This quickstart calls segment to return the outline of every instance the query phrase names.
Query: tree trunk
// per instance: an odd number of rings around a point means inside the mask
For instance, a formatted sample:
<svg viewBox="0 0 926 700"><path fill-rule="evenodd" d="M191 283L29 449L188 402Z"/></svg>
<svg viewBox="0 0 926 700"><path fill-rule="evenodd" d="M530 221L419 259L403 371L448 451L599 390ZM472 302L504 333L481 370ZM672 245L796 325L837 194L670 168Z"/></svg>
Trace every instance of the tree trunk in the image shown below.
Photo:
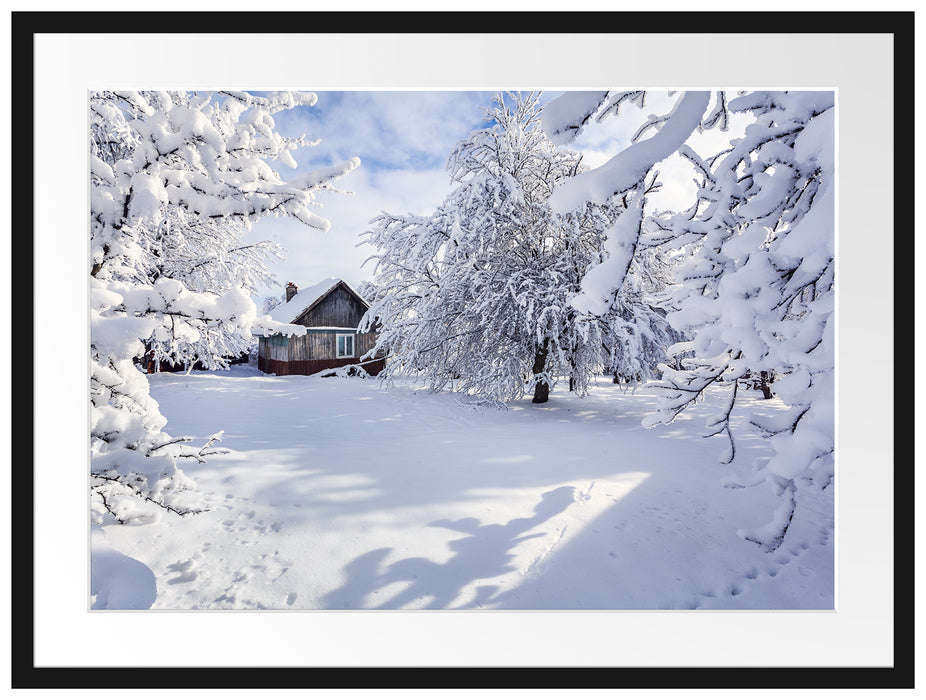
<svg viewBox="0 0 926 700"><path fill-rule="evenodd" d="M535 376L542 373L544 370L548 353L548 342L545 340L542 347L536 350L532 371ZM549 385L544 381L539 381L535 384L534 395L531 403L544 403L548 401L549 397Z"/></svg>
<svg viewBox="0 0 926 700"><path fill-rule="evenodd" d="M760 380L759 387L763 394L763 399L771 399L773 395L768 380L770 374L766 371L760 371Z"/></svg>

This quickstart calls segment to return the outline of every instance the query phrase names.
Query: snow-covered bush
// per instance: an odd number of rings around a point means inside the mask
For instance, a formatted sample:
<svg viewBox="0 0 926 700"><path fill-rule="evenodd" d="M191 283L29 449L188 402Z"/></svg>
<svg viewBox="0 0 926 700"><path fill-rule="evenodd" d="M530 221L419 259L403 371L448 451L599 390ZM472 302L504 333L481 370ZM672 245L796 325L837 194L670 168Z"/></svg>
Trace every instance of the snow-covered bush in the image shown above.
<svg viewBox="0 0 926 700"><path fill-rule="evenodd" d="M241 92L214 93L106 91L90 95L91 255L91 482L95 517L108 513L123 523L144 516L138 504L143 499L183 514L197 508L182 492L192 484L176 466L178 457L202 458L212 452L219 433L196 450L163 432L166 422L150 396L147 378L133 362L153 349L157 358L185 361L193 357L215 367L223 356L248 349L252 332L305 332L259 316L248 292L266 276L265 256L275 252L271 247L241 248L240 237L252 222L269 215L293 217L311 227L327 230L328 222L312 212L315 194L359 165L359 159L305 174L285 182L271 165L275 160L294 167L291 150L307 143L302 139L289 139L275 133L272 115L284 109L315 104L315 94L282 92L260 97Z"/></svg>
<svg viewBox="0 0 926 700"><path fill-rule="evenodd" d="M691 340L675 345L674 352L687 355L680 367L661 366L664 403L644 424L668 423L712 386L727 387L727 403L709 425L710 435L726 434L729 446L721 461L732 462L736 451L729 418L737 405L737 393L747 375L765 372L782 378L774 383L774 392L790 409L773 424L754 420L775 448L772 459L752 466L754 473L730 485L769 484L783 500L768 526L740 533L769 551L779 547L787 532L803 486L826 488L833 482L834 422L834 136L835 102L833 92L753 91L732 98L718 91L712 104L709 92L682 92L670 113L650 118L631 145L600 168L577 176L553 193L553 202L558 211L567 211L586 202L605 204L620 196L632 202L608 233L608 258L583 278L583 294L573 303L580 309L605 312L639 250L653 245L686 253L668 319L676 329L691 334ZM550 138L567 144L591 122L616 114L623 103L644 103L644 92L569 93L550 104L543 117ZM676 152L693 163L701 181L695 199L685 211L669 217L646 216L644 181L657 162ZM695 131L726 126L734 113L751 115L751 123L726 151L700 156L687 142ZM647 140L638 138L653 127L657 132Z"/></svg>

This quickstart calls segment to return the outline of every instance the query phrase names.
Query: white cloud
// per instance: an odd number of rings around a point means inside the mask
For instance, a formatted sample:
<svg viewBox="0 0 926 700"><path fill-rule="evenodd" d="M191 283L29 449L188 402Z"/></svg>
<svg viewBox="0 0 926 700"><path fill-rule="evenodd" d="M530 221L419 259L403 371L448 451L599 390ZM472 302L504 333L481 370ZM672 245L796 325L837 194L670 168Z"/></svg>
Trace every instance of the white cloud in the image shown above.
<svg viewBox="0 0 926 700"><path fill-rule="evenodd" d="M449 190L449 177L444 168L453 145L483 124L479 107L489 103L490 93L435 91L395 92L352 91L335 93L319 92L316 107L280 113L276 119L278 131L293 137L304 133L309 140L320 139L319 145L296 150L297 169L279 168L284 180L316 167L337 163L354 156L361 158L361 166L335 185L353 193L349 196L326 192L320 193L318 214L330 220L331 228L324 234L287 219L268 219L257 223L247 238L251 240L273 240L287 248L286 259L274 266L279 289L262 290L261 295L278 295L287 280L305 286L327 276L343 277L352 285L372 276L372 263L360 267L374 251L361 243L360 234L369 229L369 221L382 212L425 214L437 208Z"/></svg>
<svg viewBox="0 0 926 700"><path fill-rule="evenodd" d="M318 146L298 151L297 160L335 162L354 156L375 167L402 168L413 165L428 167L441 164L455 143L483 123L480 107L489 103L492 94L480 92L437 91L351 91L347 92L318 92L318 102L313 108L281 113L277 121L278 130L287 135L305 133L308 138L321 140Z"/></svg>
<svg viewBox="0 0 926 700"><path fill-rule="evenodd" d="M332 222L328 232L316 231L290 219L267 219L257 223L247 237L251 240L272 240L287 248L286 259L273 267L279 283L276 288L262 291L260 296L281 295L284 283L291 280L304 287L326 277L341 277L353 285L372 276L373 263L362 264L374 251L363 243L362 233L370 229L370 221L384 211L395 214L427 214L440 205L449 190L449 176L442 168L381 170L362 166L340 181L342 189L354 192L349 196L324 192L319 197L320 206L318 213Z"/></svg>

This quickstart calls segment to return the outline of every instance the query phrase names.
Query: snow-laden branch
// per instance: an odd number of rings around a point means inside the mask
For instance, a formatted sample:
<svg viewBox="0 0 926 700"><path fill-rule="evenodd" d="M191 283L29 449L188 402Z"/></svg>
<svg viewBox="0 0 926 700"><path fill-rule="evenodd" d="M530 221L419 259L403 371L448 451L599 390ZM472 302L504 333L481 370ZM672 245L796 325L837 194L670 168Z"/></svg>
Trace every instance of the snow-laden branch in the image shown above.
<svg viewBox="0 0 926 700"><path fill-rule="evenodd" d="M709 92L690 91L683 94L665 120L660 130L650 138L632 144L598 168L577 175L557 187L550 199L550 205L557 212L567 212L586 201L604 205L614 197L635 187L644 179L655 164L673 154L689 137L699 125L709 100Z"/></svg>
<svg viewBox="0 0 926 700"><path fill-rule="evenodd" d="M662 127L649 139L632 144L598 169L582 173L556 189L551 201L560 212L582 201L603 201L638 187L642 176L654 163L675 152L695 167L697 189L693 201L681 213L632 213L631 205L609 232L608 257L586 275L575 306L596 315L618 302L627 256L636 257L650 244L671 251L680 263L669 299L667 321L691 339L673 349L677 361L661 366L664 403L643 424L652 425L673 420L711 387L728 387L727 404L708 426L709 435L726 434L731 445L721 459L732 462L735 455L730 416L741 396L737 383L748 373L772 378L774 395L788 407L777 419L750 419L768 439L774 453L744 482L769 484L782 501L768 527L742 531L744 536L771 551L781 544L807 484L825 489L834 479L834 300L835 95L827 91L750 91L732 99L720 91L708 113L708 93L685 93L671 114L653 117L648 124ZM543 124L549 133L574 134L608 111L603 98L584 94L562 98ZM694 130L729 128L732 118L747 116L753 121L726 148L703 158L686 142ZM630 95L618 92L611 100L618 105ZM636 193L629 198L632 206L638 202Z"/></svg>

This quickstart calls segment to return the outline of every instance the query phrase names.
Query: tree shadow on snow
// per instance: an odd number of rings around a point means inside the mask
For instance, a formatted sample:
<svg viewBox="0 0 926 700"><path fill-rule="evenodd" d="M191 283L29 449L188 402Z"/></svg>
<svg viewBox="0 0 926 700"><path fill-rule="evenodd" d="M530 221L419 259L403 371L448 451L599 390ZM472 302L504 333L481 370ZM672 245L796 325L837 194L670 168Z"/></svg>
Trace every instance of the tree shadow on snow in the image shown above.
<svg viewBox="0 0 926 700"><path fill-rule="evenodd" d="M322 607L328 609L363 608L368 609L390 609L413 608L447 609L468 585L482 579L490 579L515 570L512 551L520 542L537 537L542 537L544 533L524 534L564 511L575 500L575 489L569 485L545 492L530 517L516 518L504 524L482 524L477 518L465 518L453 521L437 520L428 525L467 534L463 538L451 541L449 545L454 554L446 562L440 563L421 557L411 557L384 564L393 548L380 548L361 555L345 568L346 583L323 598ZM477 599L466 603L463 607L476 607L479 599L486 599L495 591L490 585L478 588Z"/></svg>

